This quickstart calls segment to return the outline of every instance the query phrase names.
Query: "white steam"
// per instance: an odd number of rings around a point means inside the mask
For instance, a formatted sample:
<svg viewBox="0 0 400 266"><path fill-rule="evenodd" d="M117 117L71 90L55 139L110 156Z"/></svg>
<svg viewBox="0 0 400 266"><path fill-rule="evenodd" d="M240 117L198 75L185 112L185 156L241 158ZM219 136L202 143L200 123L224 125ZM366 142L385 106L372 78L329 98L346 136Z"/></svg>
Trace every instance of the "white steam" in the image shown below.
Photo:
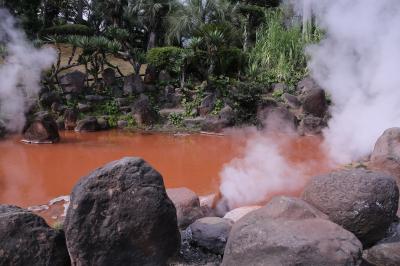
<svg viewBox="0 0 400 266"><path fill-rule="evenodd" d="M41 88L40 83L42 71L49 68L56 59L56 52L52 48L37 49L30 43L25 35L16 25L16 21L6 9L0 9L0 42L4 47L6 51L6 55L4 60L0 65L0 119L4 121L7 129L12 132L18 132L23 129L25 122L25 113L29 108L31 103L38 95Z"/></svg>
<svg viewBox="0 0 400 266"><path fill-rule="evenodd" d="M320 43L306 48L310 57L309 66L312 78L331 95L333 103L330 111L332 115L328 127L324 132L324 144L330 157L338 163L346 163L364 157L371 152L378 137L389 127L400 126L400 0L288 0L303 17L303 23L307 26L307 19L313 15L319 27L325 31L326 37ZM307 165L293 165L284 158L279 150L276 142L269 140L265 133L260 133L259 137L249 140L244 157L235 160L225 166L221 173L221 194L230 207L253 204L285 188L291 189L302 185L299 176Z"/></svg>
<svg viewBox="0 0 400 266"><path fill-rule="evenodd" d="M334 0L306 0L311 2L312 9L319 25L326 33L326 38L317 45L308 48L308 52L311 58L309 65L313 78L331 94L334 105L331 109L332 117L324 134L326 141L326 145L333 158L342 163L368 155L372 151L374 143L387 127L400 126L400 30L400 0Z"/></svg>

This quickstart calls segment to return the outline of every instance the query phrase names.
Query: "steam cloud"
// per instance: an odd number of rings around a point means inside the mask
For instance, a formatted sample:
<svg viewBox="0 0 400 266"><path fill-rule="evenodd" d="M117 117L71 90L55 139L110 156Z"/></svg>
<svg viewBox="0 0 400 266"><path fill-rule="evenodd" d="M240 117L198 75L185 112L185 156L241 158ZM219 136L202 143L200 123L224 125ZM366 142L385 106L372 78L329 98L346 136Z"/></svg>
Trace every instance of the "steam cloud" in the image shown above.
<svg viewBox="0 0 400 266"><path fill-rule="evenodd" d="M29 108L41 89L40 85L41 75L42 71L49 68L56 59L56 52L51 48L37 49L30 43L25 35L16 25L16 21L6 9L0 9L0 42L4 47L6 51L5 59L0 66L0 120L3 120L7 129L11 132L19 132L23 129L25 122L25 113Z"/></svg>
<svg viewBox="0 0 400 266"><path fill-rule="evenodd" d="M331 108L332 119L324 133L324 145L331 158L339 163L345 163L367 156L372 150L375 142L385 129L400 125L400 30L400 1L394 0L290 0L298 12L308 17L313 14L318 24L326 33L325 39L318 44L308 47L306 52L310 55L309 68L312 76L331 96L334 104ZM294 168L284 159L276 148L276 143L267 142L264 137L249 140L244 158L235 160L226 166L221 173L222 182L220 187L221 193L230 206L252 204L272 193L293 185L299 185L295 178L300 169ZM282 172L279 168L289 169L289 174Z"/></svg>

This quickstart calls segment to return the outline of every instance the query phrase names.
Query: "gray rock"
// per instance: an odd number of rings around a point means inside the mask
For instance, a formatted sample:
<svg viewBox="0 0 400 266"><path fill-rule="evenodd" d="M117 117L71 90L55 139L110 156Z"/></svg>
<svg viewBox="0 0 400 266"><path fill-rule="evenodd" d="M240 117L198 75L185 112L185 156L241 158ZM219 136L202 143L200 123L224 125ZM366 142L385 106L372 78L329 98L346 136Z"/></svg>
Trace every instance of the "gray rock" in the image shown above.
<svg viewBox="0 0 400 266"><path fill-rule="evenodd" d="M362 244L354 235L328 220L320 218L313 218L315 215L314 211L310 211L310 207L304 207L304 203L296 204L288 206L294 206L299 209L294 216L289 212L290 208L282 208L278 211L271 212L271 209L266 207L259 209L248 214L234 224L226 246L222 265L230 266L241 265L316 265L334 266L339 265L358 265L361 261ZM271 218L271 213L275 213L274 216L279 218Z"/></svg>
<svg viewBox="0 0 400 266"><path fill-rule="evenodd" d="M192 232L192 240L196 245L206 249L214 253L223 255L224 251L231 229L233 225L233 221L232 220L216 217L206 217L196 220L193 224L189 225Z"/></svg>
<svg viewBox="0 0 400 266"><path fill-rule="evenodd" d="M72 265L94 265L98 266L119 265L166 265L168 259L172 257L179 250L180 242L180 236L177 224L175 207L166 193L162 176L148 164L140 158L125 158L121 160L112 162L96 170L87 176L82 178L73 190L64 225L68 248L71 259Z"/></svg>
<svg viewBox="0 0 400 266"><path fill-rule="evenodd" d="M56 121L57 127L59 131L64 130L65 128L65 124L64 119L63 117L59 117Z"/></svg>
<svg viewBox="0 0 400 266"><path fill-rule="evenodd" d="M119 120L118 122L117 120L117 126L118 128L123 129L127 127L128 127L128 122L123 120Z"/></svg>
<svg viewBox="0 0 400 266"><path fill-rule="evenodd" d="M110 128L110 126L107 119L103 117L98 117L97 120L97 122L100 128L100 130L106 130Z"/></svg>
<svg viewBox="0 0 400 266"><path fill-rule="evenodd" d="M327 104L325 91L322 89L309 89L304 92L301 96L302 107L305 114L310 114L317 117L324 117L328 109L328 104Z"/></svg>
<svg viewBox="0 0 400 266"><path fill-rule="evenodd" d="M225 128L229 127L231 124L226 120L216 118L212 117L209 117L205 119L201 125L201 130L211 132L220 132Z"/></svg>
<svg viewBox="0 0 400 266"><path fill-rule="evenodd" d="M235 118L235 113L233 109L228 105L227 105L220 111L219 115L219 119L226 121L226 123L230 126L234 124Z"/></svg>
<svg viewBox="0 0 400 266"><path fill-rule="evenodd" d="M91 111L92 107L89 103L86 104L82 103L78 103L77 108L79 112L86 112Z"/></svg>
<svg viewBox="0 0 400 266"><path fill-rule="evenodd" d="M204 97L198 109L198 114L199 112L200 116L205 116L210 113L214 109L216 102L216 95L212 93L210 93Z"/></svg>
<svg viewBox="0 0 400 266"><path fill-rule="evenodd" d="M178 226L182 229L184 229L196 220L204 216L201 208L200 207L199 197L194 192L187 188L175 188L171 189L167 189L167 194L174 204L176 209L177 213Z"/></svg>
<svg viewBox="0 0 400 266"><path fill-rule="evenodd" d="M169 73L167 72L169 71L163 70L158 74L158 80L161 82L170 82L172 79Z"/></svg>
<svg viewBox="0 0 400 266"><path fill-rule="evenodd" d="M301 103L297 97L288 93L284 93L282 97L287 106L291 108L296 109L300 107L301 105Z"/></svg>
<svg viewBox="0 0 400 266"><path fill-rule="evenodd" d="M64 233L61 231L50 228L46 223L44 219L28 211L18 207L9 205L0 205L0 265L27 266L25 265L40 266L66 266L70 265L69 255L66 247Z"/></svg>
<svg viewBox="0 0 400 266"><path fill-rule="evenodd" d="M185 118L183 124L184 122L185 127L189 128L190 129L197 129L202 127L206 120L206 118L204 117L198 117L194 118Z"/></svg>
<svg viewBox="0 0 400 266"><path fill-rule="evenodd" d="M139 98L135 102L132 106L132 113L135 119L139 126L148 126L153 124L157 121L158 117L158 115L151 105L150 101L147 95L141 94Z"/></svg>
<svg viewBox="0 0 400 266"><path fill-rule="evenodd" d="M46 112L42 112L35 115L33 119L29 119L23 131L24 142L33 143L39 144L44 143L55 143L60 141L60 137L57 124L52 115Z"/></svg>
<svg viewBox="0 0 400 266"><path fill-rule="evenodd" d="M78 94L82 92L85 86L86 76L85 74L79 71L76 71L66 74L59 79L60 81L60 85L63 90L65 93L69 93Z"/></svg>
<svg viewBox="0 0 400 266"><path fill-rule="evenodd" d="M105 100L106 98L104 96L98 95L86 95L85 98L87 101L94 102L100 102Z"/></svg>
<svg viewBox="0 0 400 266"><path fill-rule="evenodd" d="M77 122L77 127L76 125L75 131L80 132L93 132L101 130L101 126L100 126L96 117L88 117L84 119Z"/></svg>
<svg viewBox="0 0 400 266"><path fill-rule="evenodd" d="M391 243L385 243L376 245L371 248L364 251L363 255L363 259L369 263L375 266L396 266L400 265L400 242L395 242Z"/></svg>
<svg viewBox="0 0 400 266"><path fill-rule="evenodd" d="M343 170L312 178L305 188L302 197L306 201L324 213L328 215L330 220L342 226L347 230L355 234L361 241L365 247L369 247L384 237L386 231L395 218L398 206L399 190L394 179L392 177L382 173L358 169L351 170Z"/></svg>
<svg viewBox="0 0 400 266"><path fill-rule="evenodd" d="M268 104L266 107L262 106L259 107L257 113L257 119L261 125L269 131L276 132L291 132L297 130L297 118L286 108L282 106L276 106Z"/></svg>
<svg viewBox="0 0 400 266"><path fill-rule="evenodd" d="M306 115L300 122L298 129L299 134L302 135L318 135L322 133L323 128L327 126L327 125L323 119L319 117L316 117L312 115Z"/></svg>
<svg viewBox="0 0 400 266"><path fill-rule="evenodd" d="M64 115L64 121L65 129L68 130L74 130L77 124L78 117L78 113L75 109L71 108L69 108L65 110Z"/></svg>

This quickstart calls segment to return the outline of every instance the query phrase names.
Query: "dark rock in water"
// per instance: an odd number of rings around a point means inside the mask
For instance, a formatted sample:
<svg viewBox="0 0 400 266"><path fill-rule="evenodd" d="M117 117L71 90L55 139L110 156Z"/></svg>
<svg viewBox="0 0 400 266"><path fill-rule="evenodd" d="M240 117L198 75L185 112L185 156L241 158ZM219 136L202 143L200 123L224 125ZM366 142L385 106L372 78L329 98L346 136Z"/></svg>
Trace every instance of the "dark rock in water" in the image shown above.
<svg viewBox="0 0 400 266"><path fill-rule="evenodd" d="M262 105L258 108L257 115L257 119L261 125L269 131L276 132L292 132L296 130L298 122L296 117L286 107L282 106L277 106L268 103L267 106Z"/></svg>
<svg viewBox="0 0 400 266"><path fill-rule="evenodd" d="M75 131L80 132L93 132L101 130L101 126L100 126L96 117L89 117L82 120L78 121Z"/></svg>
<svg viewBox="0 0 400 266"><path fill-rule="evenodd" d="M335 265L358 265L361 261L362 244L355 236L338 225L326 219L319 218L320 213L304 202L293 199L278 199L272 204L276 206L267 206L247 214L233 226L226 246L222 265L230 266L241 265Z"/></svg>
<svg viewBox="0 0 400 266"><path fill-rule="evenodd" d="M116 81L116 74L114 69L110 68L106 68L102 73L102 75L103 81L106 86L110 87L114 85L115 85Z"/></svg>
<svg viewBox="0 0 400 266"><path fill-rule="evenodd" d="M44 113L39 113L34 116L34 118L29 120L23 131L24 142L39 144L44 143L54 143L59 142L60 138L57 124L52 115L46 112L42 112Z"/></svg>
<svg viewBox="0 0 400 266"><path fill-rule="evenodd" d="M385 172L390 175L392 175L397 178L397 182L400 186L400 128L390 128L385 131L379 138L376 143L373 151L371 155L371 158L369 166L372 169L379 170Z"/></svg>
<svg viewBox="0 0 400 266"><path fill-rule="evenodd" d="M65 241L64 232L50 228L46 223L44 219L26 210L15 206L5 205L0 205L0 265L27 266L25 265L40 266L66 266L71 265Z"/></svg>
<svg viewBox="0 0 400 266"><path fill-rule="evenodd" d="M231 220L217 217L206 217L195 221L194 223L189 226L192 232L192 240L196 245L206 249L216 254L223 254L233 223Z"/></svg>
<svg viewBox="0 0 400 266"><path fill-rule="evenodd" d="M177 212L177 216L178 224L181 229L184 229L196 220L204 216L200 205L199 197L192 191L187 188L174 188L172 189L167 189L167 194L174 204Z"/></svg>
<svg viewBox="0 0 400 266"><path fill-rule="evenodd" d="M198 111L200 115L201 116L205 116L214 110L216 102L216 95L213 93L209 93L211 94L206 95L202 101L200 106L198 107Z"/></svg>
<svg viewBox="0 0 400 266"><path fill-rule="evenodd" d="M65 128L64 118L63 117L59 117L56 121L57 127L59 131L62 130L66 129Z"/></svg>
<svg viewBox="0 0 400 266"><path fill-rule="evenodd" d="M176 211L172 202L167 196L161 175L148 164L140 158L125 158L121 160L112 162L82 178L74 188L71 197L71 201L64 224L68 248L73 265L94 265L98 266L119 265L166 265L167 260L173 256L179 249L180 243L180 236L177 224Z"/></svg>
<svg viewBox="0 0 400 266"><path fill-rule="evenodd" d="M314 115L306 115L301 121L298 128L298 131L300 135L317 135L321 134L324 127L326 127L326 124L322 118L313 116Z"/></svg>
<svg viewBox="0 0 400 266"><path fill-rule="evenodd" d="M150 101L147 95L141 94L138 100L136 100L132 107L132 113L135 119L139 126L148 126L153 124L157 121L158 117L158 115L151 105Z"/></svg>
<svg viewBox="0 0 400 266"><path fill-rule="evenodd" d="M85 74L79 71L75 71L70 73L66 74L60 78L60 85L63 90L65 93L69 93L78 94L82 92L85 86L86 76Z"/></svg>
<svg viewBox="0 0 400 266"><path fill-rule="evenodd" d="M391 243L385 243L376 245L371 248L364 251L363 255L363 259L372 265L377 266L396 266L400 265L400 242L395 242Z"/></svg>
<svg viewBox="0 0 400 266"><path fill-rule="evenodd" d="M127 127L128 127L128 122L124 120L120 120L118 121L117 122L117 126L119 129L123 129Z"/></svg>
<svg viewBox="0 0 400 266"><path fill-rule="evenodd" d="M75 109L69 108L65 110L64 115L64 121L65 129L68 130L74 130L77 124L78 117L78 113Z"/></svg>
<svg viewBox="0 0 400 266"><path fill-rule="evenodd" d="M328 104L327 104L325 91L322 89L310 89L305 91L304 91L301 97L301 100L304 113L313 115L314 116L319 117L323 117L326 113L328 108Z"/></svg>
<svg viewBox="0 0 400 266"><path fill-rule="evenodd" d="M144 92L145 86L145 85L140 75L136 75L132 74L134 75L130 75L124 78L124 85L123 90L125 95L129 95L133 93L139 94Z"/></svg>
<svg viewBox="0 0 400 266"><path fill-rule="evenodd" d="M100 127L100 130L105 130L110 129L110 126L108 122L107 118L103 117L99 117L98 119L97 117L97 121Z"/></svg>
<svg viewBox="0 0 400 266"><path fill-rule="evenodd" d="M386 231L390 225L395 219L398 207L399 191L395 181L392 177L382 173L358 169L352 170L343 170L312 178L306 187L303 193L302 198L309 203L321 211L328 215L330 220L342 226L347 230L355 234L361 241L365 247L369 247L384 237Z"/></svg>

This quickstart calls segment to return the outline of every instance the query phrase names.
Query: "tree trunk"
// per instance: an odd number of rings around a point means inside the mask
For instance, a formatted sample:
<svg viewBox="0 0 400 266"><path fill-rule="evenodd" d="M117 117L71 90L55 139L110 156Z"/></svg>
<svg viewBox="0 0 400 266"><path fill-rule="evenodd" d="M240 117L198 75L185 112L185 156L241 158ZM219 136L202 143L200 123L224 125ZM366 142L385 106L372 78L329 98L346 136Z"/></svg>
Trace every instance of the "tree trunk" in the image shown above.
<svg viewBox="0 0 400 266"><path fill-rule="evenodd" d="M151 31L149 35L149 37L147 47L147 51L155 47L156 45L156 41L157 35L155 31Z"/></svg>

